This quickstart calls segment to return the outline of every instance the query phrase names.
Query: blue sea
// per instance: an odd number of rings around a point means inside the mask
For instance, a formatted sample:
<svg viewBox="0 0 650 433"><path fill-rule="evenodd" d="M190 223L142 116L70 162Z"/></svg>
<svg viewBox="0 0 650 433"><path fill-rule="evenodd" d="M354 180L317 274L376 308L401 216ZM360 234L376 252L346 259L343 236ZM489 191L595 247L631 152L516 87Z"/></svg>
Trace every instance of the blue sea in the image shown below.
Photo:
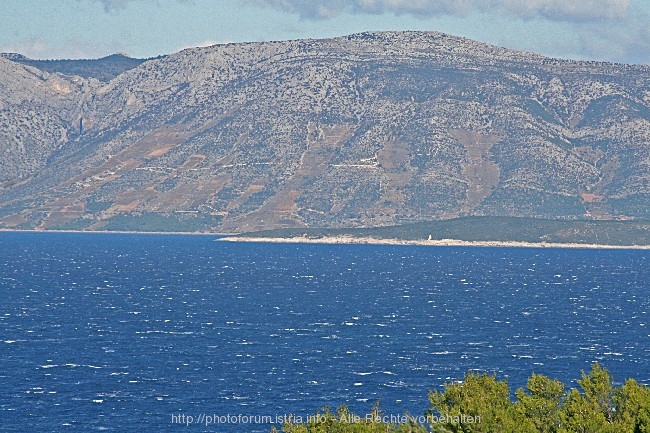
<svg viewBox="0 0 650 433"><path fill-rule="evenodd" d="M78 431L155 432L165 431L266 432L289 414L305 418L326 406L344 405L363 416L378 399L385 414L421 414L428 407L427 392L460 378L470 369L495 373L499 379L507 379L513 392L534 372L560 379L571 387L596 360L609 370L618 384L630 377L650 385L650 253L646 251L611 250L236 243L216 242L213 236L44 233L1 233L0 242L0 430L21 432Z"/></svg>

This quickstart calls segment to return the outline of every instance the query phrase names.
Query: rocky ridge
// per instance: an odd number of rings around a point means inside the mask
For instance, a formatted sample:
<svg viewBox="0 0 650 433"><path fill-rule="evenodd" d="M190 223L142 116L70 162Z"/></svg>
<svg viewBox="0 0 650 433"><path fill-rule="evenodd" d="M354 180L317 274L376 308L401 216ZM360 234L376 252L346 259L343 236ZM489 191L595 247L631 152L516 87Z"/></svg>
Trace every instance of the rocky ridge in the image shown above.
<svg viewBox="0 0 650 433"><path fill-rule="evenodd" d="M468 215L490 215L575 219L647 219L650 212L650 66L557 60L433 32L379 32L322 40L234 44L191 49L139 64L107 82L94 78L48 72L0 57L0 228L29 229L175 229L229 232L288 227L371 227Z"/></svg>

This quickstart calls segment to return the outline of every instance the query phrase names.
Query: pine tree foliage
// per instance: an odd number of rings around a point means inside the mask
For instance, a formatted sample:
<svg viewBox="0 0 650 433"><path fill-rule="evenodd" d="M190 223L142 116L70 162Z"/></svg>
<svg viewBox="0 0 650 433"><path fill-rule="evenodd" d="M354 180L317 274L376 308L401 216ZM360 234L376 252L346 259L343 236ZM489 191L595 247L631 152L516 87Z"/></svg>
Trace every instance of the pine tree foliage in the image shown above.
<svg viewBox="0 0 650 433"><path fill-rule="evenodd" d="M566 390L563 382L538 374L532 374L525 389L516 390L513 402L507 381L497 379L496 375L469 371L463 379L445 384L443 389L429 392L429 407L422 416L412 417L407 414L396 418L385 415L377 402L368 414L361 416L352 413L347 406L341 406L333 412L328 407L308 418L306 422L290 420L284 424L281 431L285 433L521 433L650 433L650 389L630 378L623 385L616 387L608 371L595 362L588 373L583 371L578 384L581 389L573 388ZM274 427L271 433L279 433Z"/></svg>

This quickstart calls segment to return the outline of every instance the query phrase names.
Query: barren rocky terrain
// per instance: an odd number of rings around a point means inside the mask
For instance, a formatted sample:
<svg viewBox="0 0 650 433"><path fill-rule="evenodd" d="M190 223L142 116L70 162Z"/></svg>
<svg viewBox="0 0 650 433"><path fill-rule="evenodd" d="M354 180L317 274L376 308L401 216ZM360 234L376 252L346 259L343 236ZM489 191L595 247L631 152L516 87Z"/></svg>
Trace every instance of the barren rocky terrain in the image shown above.
<svg viewBox="0 0 650 433"><path fill-rule="evenodd" d="M32 64L17 56L0 56L0 229L163 230L234 232L293 227L373 227L466 216L514 216L553 219L648 219L650 215L650 67L552 59L529 53L509 50L435 32L379 32L322 40L233 44L191 49L149 61L125 62L107 76L91 64Z"/></svg>

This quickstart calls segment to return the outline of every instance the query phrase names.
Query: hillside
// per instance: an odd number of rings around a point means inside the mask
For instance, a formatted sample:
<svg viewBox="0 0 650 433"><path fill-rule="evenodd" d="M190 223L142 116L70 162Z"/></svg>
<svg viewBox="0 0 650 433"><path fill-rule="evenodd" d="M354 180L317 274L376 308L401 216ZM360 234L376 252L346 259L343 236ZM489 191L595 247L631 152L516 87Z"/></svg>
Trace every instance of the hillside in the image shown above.
<svg viewBox="0 0 650 433"><path fill-rule="evenodd" d="M66 75L74 75L86 78L95 78L101 81L107 82L124 72L134 68L146 61L146 59L142 59L132 58L123 54L115 54L98 59L79 59L35 60L16 53L2 53L0 56L18 63L29 65L46 72L53 73L60 73Z"/></svg>
<svg viewBox="0 0 650 433"><path fill-rule="evenodd" d="M100 230L134 228L235 232L291 227L375 227L474 215L531 217L550 219L646 219L650 217L650 67L550 59L534 54L509 50L435 32L382 32L319 40L234 44L191 49L139 64L106 82L0 58L0 217L0 228Z"/></svg>

